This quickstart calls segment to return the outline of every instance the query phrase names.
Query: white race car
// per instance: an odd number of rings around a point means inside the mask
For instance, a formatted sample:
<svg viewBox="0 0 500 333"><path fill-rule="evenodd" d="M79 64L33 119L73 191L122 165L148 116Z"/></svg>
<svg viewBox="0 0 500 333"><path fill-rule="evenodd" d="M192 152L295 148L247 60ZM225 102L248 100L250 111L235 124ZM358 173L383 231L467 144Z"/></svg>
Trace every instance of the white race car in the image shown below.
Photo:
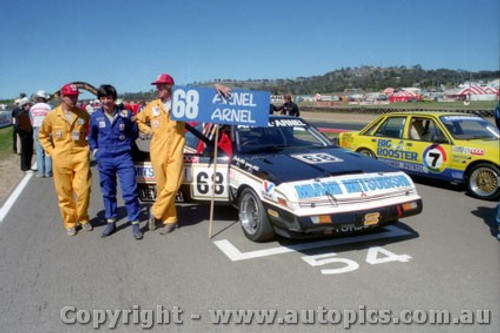
<svg viewBox="0 0 500 333"><path fill-rule="evenodd" d="M217 202L229 203L238 209L241 226L247 238L257 242L271 240L277 235L294 238L342 233L377 227L395 222L400 218L419 214L422 210L422 201L410 177L405 173L378 161L336 146L313 126L300 118L281 116L270 116L269 127L223 126L218 146L217 169L214 178L214 124L187 126L184 160L184 178L178 197L178 201L210 201L213 195ZM135 154L140 199L144 202L155 200L156 187L152 168L147 152Z"/></svg>

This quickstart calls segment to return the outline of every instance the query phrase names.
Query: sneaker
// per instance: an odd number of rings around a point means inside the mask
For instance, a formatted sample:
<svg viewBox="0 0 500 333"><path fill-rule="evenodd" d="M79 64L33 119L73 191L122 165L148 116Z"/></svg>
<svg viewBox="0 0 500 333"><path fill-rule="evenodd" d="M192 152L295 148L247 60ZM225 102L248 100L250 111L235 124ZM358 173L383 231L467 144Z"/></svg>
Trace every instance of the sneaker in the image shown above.
<svg viewBox="0 0 500 333"><path fill-rule="evenodd" d="M156 228L156 219L153 214L152 211L152 205L149 211L148 223L148 227L150 231L154 231Z"/></svg>
<svg viewBox="0 0 500 333"><path fill-rule="evenodd" d="M165 226L160 230L160 234L163 235L169 234L170 233L174 231L178 226L178 224L176 223L168 223L163 225Z"/></svg>
<svg viewBox="0 0 500 333"><path fill-rule="evenodd" d="M101 235L101 238L103 238L107 237L113 233L116 229L115 222L108 222L107 225L103 231Z"/></svg>
<svg viewBox="0 0 500 333"><path fill-rule="evenodd" d="M138 222L134 223L133 221L132 226L132 231L133 237L137 240L139 240L143 238L143 234L141 230L140 231L140 226Z"/></svg>
<svg viewBox="0 0 500 333"><path fill-rule="evenodd" d="M81 225L83 230L86 231L91 231L93 230L93 226L88 222L86 223L84 223Z"/></svg>
<svg viewBox="0 0 500 333"><path fill-rule="evenodd" d="M72 228L67 229L67 235L70 236L75 236L77 234L76 227L72 227Z"/></svg>

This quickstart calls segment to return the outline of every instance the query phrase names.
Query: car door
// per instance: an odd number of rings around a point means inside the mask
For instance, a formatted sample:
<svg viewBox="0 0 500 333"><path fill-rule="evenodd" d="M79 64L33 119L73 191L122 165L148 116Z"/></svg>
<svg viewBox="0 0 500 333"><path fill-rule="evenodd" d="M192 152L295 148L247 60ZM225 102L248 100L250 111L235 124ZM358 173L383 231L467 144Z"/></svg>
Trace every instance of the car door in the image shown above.
<svg viewBox="0 0 500 333"><path fill-rule="evenodd" d="M212 143L215 138L215 126L212 124L201 124L189 130L189 134L186 134L186 151L184 155L184 175L183 186L184 190L188 190L190 199L197 201L210 201L213 195L216 201L229 202L229 188L228 183L230 156L220 149L217 150L217 156L215 159L215 150ZM211 181L215 178L215 184Z"/></svg>
<svg viewBox="0 0 500 333"><path fill-rule="evenodd" d="M372 144L376 146L375 155L381 161L397 168L401 168L401 163L406 159L406 155L403 144L403 136L408 117L404 115L399 115L395 116L388 116L378 127L373 129L371 133L373 138L371 138Z"/></svg>
<svg viewBox="0 0 500 333"><path fill-rule="evenodd" d="M451 179L452 151L451 140L447 136L436 120L430 116L415 115L410 117L404 142L404 149L412 154L407 155L411 159L406 161L402 168L411 173L441 179Z"/></svg>

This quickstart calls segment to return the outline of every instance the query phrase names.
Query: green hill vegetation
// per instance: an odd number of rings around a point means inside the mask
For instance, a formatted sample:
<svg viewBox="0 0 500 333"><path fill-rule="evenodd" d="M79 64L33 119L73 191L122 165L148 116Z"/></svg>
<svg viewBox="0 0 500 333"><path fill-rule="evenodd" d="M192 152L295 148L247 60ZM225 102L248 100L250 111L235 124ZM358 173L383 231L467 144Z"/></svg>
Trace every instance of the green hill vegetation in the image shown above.
<svg viewBox="0 0 500 333"><path fill-rule="evenodd" d="M217 78L212 81L202 82L193 82L192 85L201 86L211 86L215 81L236 89L265 90L269 91L273 94L282 94L303 95L319 93L329 93L351 91L381 91L388 87L398 88L403 87L417 87L423 89L439 91L456 87L460 84L470 80L487 82L500 77L500 71L484 71L474 72L463 70L438 69L434 70L424 70L419 64L409 68L404 66L394 67L377 67L373 66L349 67L332 71L320 76L303 77L280 79L255 79L239 80L224 78ZM122 98L132 100L150 99L155 98L156 93L152 90L147 92L128 93L123 94Z"/></svg>

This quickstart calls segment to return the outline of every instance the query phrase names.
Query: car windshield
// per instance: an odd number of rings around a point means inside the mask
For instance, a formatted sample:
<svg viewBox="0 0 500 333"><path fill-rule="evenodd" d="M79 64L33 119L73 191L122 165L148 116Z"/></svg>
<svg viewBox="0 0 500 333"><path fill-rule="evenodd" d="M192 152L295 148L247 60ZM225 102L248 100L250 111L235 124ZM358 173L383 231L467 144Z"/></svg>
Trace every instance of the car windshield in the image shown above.
<svg viewBox="0 0 500 333"><path fill-rule="evenodd" d="M315 128L309 125L299 118L271 118L269 121L269 127L260 127L238 126L236 129L236 147L238 152L243 153L272 152L286 149L293 149L297 147L305 147L312 146L317 147L334 145L328 139Z"/></svg>
<svg viewBox="0 0 500 333"><path fill-rule="evenodd" d="M498 140L500 137L498 129L493 124L482 118L477 116L441 116L440 118L450 133L455 139L466 140L480 139L493 140Z"/></svg>

